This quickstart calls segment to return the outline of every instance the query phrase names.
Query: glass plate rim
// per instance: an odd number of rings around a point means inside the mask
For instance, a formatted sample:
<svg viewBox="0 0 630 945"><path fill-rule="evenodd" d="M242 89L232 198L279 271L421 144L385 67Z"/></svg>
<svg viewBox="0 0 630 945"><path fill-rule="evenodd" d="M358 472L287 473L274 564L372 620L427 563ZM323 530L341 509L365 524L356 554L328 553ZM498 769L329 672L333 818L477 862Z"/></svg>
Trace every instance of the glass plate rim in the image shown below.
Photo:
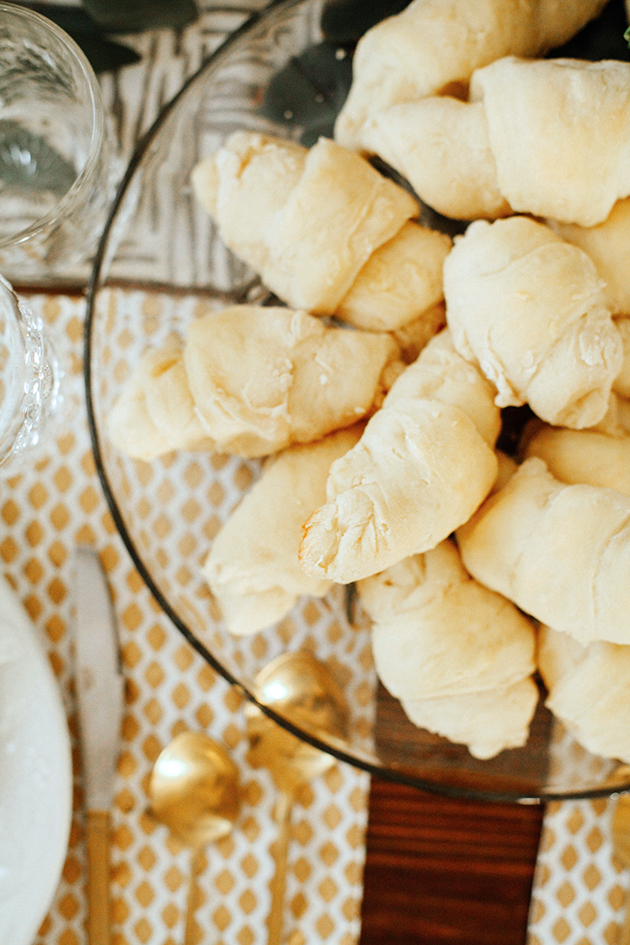
<svg viewBox="0 0 630 945"><path fill-rule="evenodd" d="M143 582L161 609L186 640L213 669L247 700L259 708L275 722L301 740L374 777L415 788L438 796L492 803L542 804L553 801L607 798L630 789L630 775L627 783L570 791L543 790L530 794L514 791L498 790L492 791L433 781L391 766L382 766L327 742L304 730L257 699L254 693L232 674L193 633L159 589L136 547L122 516L105 467L92 392L92 330L95 317L95 303L111 231L127 189L152 142L189 87L223 60L233 46L237 44L260 23L306 1L304 0L273 0L267 6L251 14L201 65L182 85L178 92L164 105L156 119L136 145L110 207L96 251L86 293L86 314L84 332L83 376L86 400L88 426L96 470L114 524Z"/></svg>

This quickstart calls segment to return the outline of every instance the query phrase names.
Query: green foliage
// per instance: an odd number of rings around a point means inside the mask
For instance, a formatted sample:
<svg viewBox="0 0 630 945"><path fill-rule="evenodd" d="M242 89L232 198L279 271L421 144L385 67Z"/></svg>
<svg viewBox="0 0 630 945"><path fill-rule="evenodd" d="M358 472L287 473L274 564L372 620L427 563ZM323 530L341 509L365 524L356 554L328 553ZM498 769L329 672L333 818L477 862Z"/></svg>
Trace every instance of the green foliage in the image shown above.
<svg viewBox="0 0 630 945"><path fill-rule="evenodd" d="M300 56L293 57L284 68L273 76L266 91L262 112L277 123L289 122L303 128L301 142L307 146L312 145L321 135L332 137L334 121L348 93L351 80L351 64L349 54L325 42L307 48Z"/></svg>

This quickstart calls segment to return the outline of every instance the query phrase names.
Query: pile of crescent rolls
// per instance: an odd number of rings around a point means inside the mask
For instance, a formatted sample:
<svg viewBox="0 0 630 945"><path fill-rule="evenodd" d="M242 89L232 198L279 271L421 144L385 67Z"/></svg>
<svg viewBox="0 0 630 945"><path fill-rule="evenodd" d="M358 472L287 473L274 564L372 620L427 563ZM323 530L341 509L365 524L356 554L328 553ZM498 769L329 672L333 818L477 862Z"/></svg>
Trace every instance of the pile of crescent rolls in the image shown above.
<svg viewBox="0 0 630 945"><path fill-rule="evenodd" d="M479 759L525 744L539 697L536 673L544 683L546 704L579 743L593 753L630 762L630 344L630 62L541 58L602 12L603 0L413 0L408 8L373 27L356 46L352 87L331 139L322 138L311 148L261 132L238 131L193 170L193 189L227 247L257 273L278 302L270 306L237 305L197 318L180 340L146 352L122 390L110 420L111 441L127 455L147 461L174 450L204 450L265 459L260 475L216 535L202 568L230 631L245 636L276 624L303 595L325 596L333 584L354 584L370 621L376 673L415 724L466 746ZM512 457L496 447L507 408L525 405L533 414ZM420 223L421 203L468 226L455 240ZM377 171L369 159L376 155L410 185L405 187Z"/></svg>

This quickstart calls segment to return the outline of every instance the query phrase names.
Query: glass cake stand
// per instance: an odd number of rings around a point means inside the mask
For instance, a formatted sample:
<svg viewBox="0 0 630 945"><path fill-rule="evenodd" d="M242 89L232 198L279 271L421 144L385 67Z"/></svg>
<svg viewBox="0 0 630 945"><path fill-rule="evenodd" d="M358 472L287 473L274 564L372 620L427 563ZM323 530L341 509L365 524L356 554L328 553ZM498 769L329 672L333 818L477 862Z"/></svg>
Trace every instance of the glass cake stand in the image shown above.
<svg viewBox="0 0 630 945"><path fill-rule="evenodd" d="M225 678L253 700L256 675L280 653L307 649L327 663L345 690L350 708L350 733L346 740L324 739L288 716L270 714L300 737L372 773L445 794L509 801L606 795L630 785L630 768L587 753L561 728L540 700L527 745L483 762L472 757L466 749L414 726L377 680L372 662L369 625L348 588L337 586L325 599L302 598L288 617L270 629L245 638L229 635L199 568L218 528L258 474L260 462L200 453L175 453L148 464L123 457L108 440L107 419L123 383L144 349L182 331L189 320L218 305L260 298L262 290L256 276L223 246L207 214L197 205L190 188L190 172L199 159L215 151L229 134L238 129L260 130L310 144L321 134L331 134L333 120L348 90L352 49L327 42L322 31L323 0L286 0L253 17L210 58L168 105L138 147L119 190L99 246L88 296L85 367L88 413L97 468L114 521L137 568L158 603L188 641ZM427 220L452 232L454 226L427 213ZM597 23L585 35L598 37Z"/></svg>

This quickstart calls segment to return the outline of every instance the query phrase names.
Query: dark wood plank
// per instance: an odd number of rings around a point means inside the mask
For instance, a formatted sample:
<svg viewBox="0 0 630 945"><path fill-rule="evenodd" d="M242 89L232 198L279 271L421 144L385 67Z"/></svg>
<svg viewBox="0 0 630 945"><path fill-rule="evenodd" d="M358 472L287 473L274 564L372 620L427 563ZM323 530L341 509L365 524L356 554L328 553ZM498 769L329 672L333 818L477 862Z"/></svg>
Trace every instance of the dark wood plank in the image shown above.
<svg viewBox="0 0 630 945"><path fill-rule="evenodd" d="M441 797L373 777L371 790L360 945L524 945L528 910L543 813L542 806L475 802Z"/></svg>

